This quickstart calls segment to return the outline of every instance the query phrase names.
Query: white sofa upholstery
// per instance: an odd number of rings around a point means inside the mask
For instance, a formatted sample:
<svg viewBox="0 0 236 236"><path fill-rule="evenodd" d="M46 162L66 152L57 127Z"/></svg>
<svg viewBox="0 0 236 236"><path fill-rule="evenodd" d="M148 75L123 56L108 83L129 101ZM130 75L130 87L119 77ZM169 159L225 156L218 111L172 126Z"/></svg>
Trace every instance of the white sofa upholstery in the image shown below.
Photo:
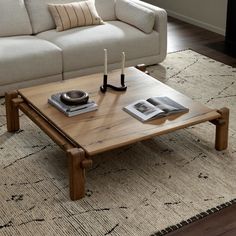
<svg viewBox="0 0 236 236"><path fill-rule="evenodd" d="M0 0L0 37L3 36L9 36L24 35L28 35L32 33L32 29L29 18L27 12L25 8L24 1L22 0L18 1L14 0Z"/></svg>
<svg viewBox="0 0 236 236"><path fill-rule="evenodd" d="M62 75L62 50L55 45L45 40L40 39L32 36L16 36L14 37L6 37L0 38L0 50L4 56L4 60L0 60L0 74L5 75L1 79L1 84L5 85L14 82L20 82L23 80L30 80L33 78L40 78L46 77L52 75Z"/></svg>
<svg viewBox="0 0 236 236"><path fill-rule="evenodd" d="M96 66L103 66L104 51L100 49L107 48L108 50L108 60L110 64L120 63L121 59L120 51L125 51L127 56L126 57L127 61L145 57L154 56L159 54L159 34L154 30L151 34L146 34L139 30L129 25L119 21L109 21L102 25L77 28L60 32L53 30L41 33L36 37L50 41L62 49L63 57L64 60L63 67L64 72L78 71L78 75L81 74L79 70Z"/></svg>
<svg viewBox="0 0 236 236"><path fill-rule="evenodd" d="M103 68L104 48L108 48L108 69L120 68L121 54L122 50L126 52L126 66L133 66L141 63L148 64L155 64L164 60L166 56L167 36L167 19L165 10L153 6L142 2L138 0L131 0L134 2L152 10L155 14L155 24L152 32L147 34L133 26L116 19L115 12L115 0L96 0L96 7L100 15L105 21L103 25L80 27L60 32L57 32L47 7L47 2L54 3L60 2L66 3L72 1L64 0L13 0L22 3L25 1L31 24L33 35L23 36L10 36L8 31L7 37L0 37L0 96L4 95L6 91L19 88L52 81L70 78L86 74L102 71ZM0 0L1 5L6 1Z"/></svg>

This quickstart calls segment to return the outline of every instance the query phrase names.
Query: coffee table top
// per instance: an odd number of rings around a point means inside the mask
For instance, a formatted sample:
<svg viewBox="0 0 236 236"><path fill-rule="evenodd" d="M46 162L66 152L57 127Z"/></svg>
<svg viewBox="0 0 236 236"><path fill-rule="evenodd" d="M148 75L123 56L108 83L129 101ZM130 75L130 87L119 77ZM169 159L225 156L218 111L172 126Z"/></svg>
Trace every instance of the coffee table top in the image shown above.
<svg viewBox="0 0 236 236"><path fill-rule="evenodd" d="M102 83L103 74L95 74L73 79L36 86L18 90L19 94L39 113L73 143L83 148L88 155L93 155L119 147L166 133L192 125L206 121L215 119L220 117L220 114L215 110L207 107L193 100L133 67L125 69L126 77L127 91L123 92L117 92L109 90L104 94L100 92L99 88ZM173 115L143 123L121 109L134 101L141 99L146 99L153 96L167 96L184 106L189 108L189 112L181 115ZM98 105L98 110L72 117L68 117L46 102L50 96L55 93L67 91L73 89L78 89L88 92L91 99L95 101ZM109 84L120 84L120 71L117 70L110 73L108 77Z"/></svg>

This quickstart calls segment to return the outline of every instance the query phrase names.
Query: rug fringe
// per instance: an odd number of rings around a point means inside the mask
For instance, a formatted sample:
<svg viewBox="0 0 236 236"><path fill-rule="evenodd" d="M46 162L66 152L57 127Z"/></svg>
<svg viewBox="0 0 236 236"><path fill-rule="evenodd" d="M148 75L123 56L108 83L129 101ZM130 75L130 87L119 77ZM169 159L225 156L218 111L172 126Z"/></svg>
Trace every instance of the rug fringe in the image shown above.
<svg viewBox="0 0 236 236"><path fill-rule="evenodd" d="M182 221L179 223L175 225L172 225L164 229L150 235L151 236L162 236L172 232L178 229L179 229L184 226L192 223L196 221L206 217L207 216L217 212L223 209L232 205L236 204L236 198L230 201L217 206L207 210L208 211L202 212L186 220Z"/></svg>

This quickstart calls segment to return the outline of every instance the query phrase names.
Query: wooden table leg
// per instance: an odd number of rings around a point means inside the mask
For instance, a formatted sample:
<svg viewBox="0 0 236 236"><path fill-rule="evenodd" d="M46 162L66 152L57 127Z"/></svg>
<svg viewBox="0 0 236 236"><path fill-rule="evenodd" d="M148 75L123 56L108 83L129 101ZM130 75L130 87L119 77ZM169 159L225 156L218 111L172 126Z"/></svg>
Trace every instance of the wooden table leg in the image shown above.
<svg viewBox="0 0 236 236"><path fill-rule="evenodd" d="M92 160L88 159L85 159L85 153L83 149L79 148L72 148L67 151L67 153L69 161L69 172L70 192L70 196L72 200L77 200L83 198L85 195L85 168L89 168L92 164Z"/></svg>
<svg viewBox="0 0 236 236"><path fill-rule="evenodd" d="M19 130L20 126L19 125L19 111L17 106L13 103L13 99L18 97L18 93L15 91L13 92L9 92L5 94L6 113L7 124L7 128L8 132L14 132L18 130Z"/></svg>
<svg viewBox="0 0 236 236"><path fill-rule="evenodd" d="M213 122L216 126L215 147L215 149L220 151L226 149L228 145L228 136L229 118L229 109L224 107L218 111L221 115L221 118L218 119L214 122Z"/></svg>

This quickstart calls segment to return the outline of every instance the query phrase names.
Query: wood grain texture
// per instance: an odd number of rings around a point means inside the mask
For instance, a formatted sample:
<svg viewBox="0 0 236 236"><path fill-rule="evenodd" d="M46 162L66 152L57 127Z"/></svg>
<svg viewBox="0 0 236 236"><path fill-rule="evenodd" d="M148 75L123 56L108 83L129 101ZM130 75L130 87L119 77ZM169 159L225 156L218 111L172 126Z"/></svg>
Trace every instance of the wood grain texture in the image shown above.
<svg viewBox="0 0 236 236"><path fill-rule="evenodd" d="M82 163L85 159L85 152L80 148L81 149L75 148L74 148L67 151L67 154L69 162L69 169L70 189L70 196L72 200L78 200L84 197L85 195L85 170L82 166Z"/></svg>
<svg viewBox="0 0 236 236"><path fill-rule="evenodd" d="M8 132L14 132L18 130L19 130L20 126L19 125L19 112L17 106L15 106L12 100L18 97L18 93L15 91L11 92L9 92L5 94L6 112L7 124L7 128Z"/></svg>
<svg viewBox="0 0 236 236"><path fill-rule="evenodd" d="M126 68L126 83L128 87L127 92L122 92L108 91L105 95L98 90L102 80L102 74L96 74L73 79L19 90L20 95L31 104L58 129L62 132L71 140L84 149L88 155L93 155L139 141L143 140L206 121L216 119L221 116L218 112L190 99L186 96L160 82L157 80L134 68ZM189 112L182 115L173 115L148 122L143 123L134 118L124 111L123 107L139 99L146 99L153 96L167 96L181 104L189 108ZM47 103L48 98L54 93L71 90L72 89L80 89L88 92L91 99L98 103L99 110L68 118L58 110ZM120 70L110 73L108 79L112 84L119 83Z"/></svg>
<svg viewBox="0 0 236 236"><path fill-rule="evenodd" d="M225 48L224 36L193 25L187 23L171 17L168 17L168 52L174 52L187 49L191 49L216 60L235 67L236 65L236 57L231 57Z"/></svg>
<svg viewBox="0 0 236 236"><path fill-rule="evenodd" d="M56 144L62 148L62 150L66 151L74 147L74 145L67 140L60 132L53 127L33 109L27 104L25 103L20 103L18 106L20 110L28 116L34 123L50 137Z"/></svg>
<svg viewBox="0 0 236 236"><path fill-rule="evenodd" d="M228 145L228 136L229 118L229 109L227 108L223 108L219 110L219 112L221 115L220 121L224 121L222 122L218 122L220 123L216 124L216 133L215 148L220 151L226 149Z"/></svg>

